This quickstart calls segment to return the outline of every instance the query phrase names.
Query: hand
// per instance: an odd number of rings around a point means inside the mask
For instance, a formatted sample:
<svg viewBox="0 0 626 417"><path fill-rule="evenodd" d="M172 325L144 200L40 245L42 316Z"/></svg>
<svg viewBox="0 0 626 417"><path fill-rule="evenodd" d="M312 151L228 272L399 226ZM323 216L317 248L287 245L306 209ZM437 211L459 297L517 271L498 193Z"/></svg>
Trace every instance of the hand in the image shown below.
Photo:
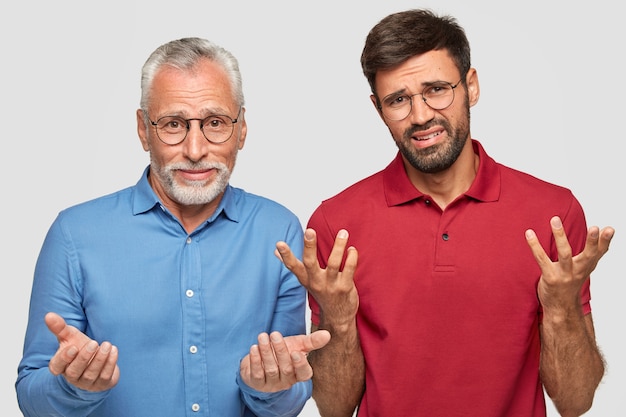
<svg viewBox="0 0 626 417"><path fill-rule="evenodd" d="M262 392L275 392L288 389L296 382L305 381L311 378L313 373L312 369L305 356L311 351L318 349L326 345L330 339L330 333L324 330L320 330L309 335L300 335L284 337L277 331L270 334L262 333L258 335L258 345L253 345L250 349L250 353L244 357L240 365L240 373L243 380L250 387Z"/></svg>
<svg viewBox="0 0 626 417"><path fill-rule="evenodd" d="M359 304L358 293L353 279L356 269L358 258L357 250L353 247L346 249L349 233L343 229L338 232L331 252L328 259L326 270L320 267L317 256L317 245L316 234L313 229L306 229L304 236L304 249L302 262L295 257L286 242L278 242L276 246L276 254L290 271L295 274L300 282L316 300L324 317L324 323L335 327L348 325L352 323L356 315ZM340 271L341 263L345 253L346 257L343 271Z"/></svg>
<svg viewBox="0 0 626 417"><path fill-rule="evenodd" d="M606 227L601 230L596 226L589 227L584 251L573 257L571 248L559 217L555 216L550 221L558 254L558 261L553 263L541 246L535 233L530 229L526 231L527 242L541 269L542 274L538 286L538 296L543 308L567 309L574 301L577 306L581 288L604 254L608 251L610 243L615 231L610 227Z"/></svg>
<svg viewBox="0 0 626 417"><path fill-rule="evenodd" d="M118 349L109 342L104 342L99 346L97 342L93 340L73 326L67 325L64 319L56 313L49 312L45 317L45 322L49 329L57 338L59 342L59 348L48 364L51 373L55 375L63 375L68 382L81 389L89 391L101 391L109 389L115 386L119 379L119 369L117 365Z"/></svg>

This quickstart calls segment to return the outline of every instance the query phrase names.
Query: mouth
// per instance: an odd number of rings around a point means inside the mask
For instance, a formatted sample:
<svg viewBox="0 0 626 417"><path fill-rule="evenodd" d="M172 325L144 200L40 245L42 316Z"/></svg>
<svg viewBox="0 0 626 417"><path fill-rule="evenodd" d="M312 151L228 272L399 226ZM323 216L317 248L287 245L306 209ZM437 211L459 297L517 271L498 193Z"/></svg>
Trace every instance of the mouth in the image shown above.
<svg viewBox="0 0 626 417"><path fill-rule="evenodd" d="M188 181L203 181L209 178L214 170L214 169L189 170L188 170L181 169L179 172L184 179Z"/></svg>
<svg viewBox="0 0 626 417"><path fill-rule="evenodd" d="M446 131L444 127L440 126L436 126L429 129L423 130L417 130L410 132L409 136L411 140L425 144L424 142L436 141L439 136L443 135Z"/></svg>

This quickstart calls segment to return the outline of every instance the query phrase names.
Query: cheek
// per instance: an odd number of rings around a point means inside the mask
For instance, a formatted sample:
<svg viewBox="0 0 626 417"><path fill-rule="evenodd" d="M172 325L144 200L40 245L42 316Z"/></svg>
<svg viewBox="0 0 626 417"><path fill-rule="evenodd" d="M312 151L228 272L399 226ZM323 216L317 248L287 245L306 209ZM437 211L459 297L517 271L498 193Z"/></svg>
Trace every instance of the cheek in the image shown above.
<svg viewBox="0 0 626 417"><path fill-rule="evenodd" d="M176 147L170 147L166 148L158 143L149 143L150 160L154 163L161 167L165 166L176 158L177 153L173 149Z"/></svg>
<svg viewBox="0 0 626 417"><path fill-rule="evenodd" d="M403 123L397 122L392 124L387 124L387 127L393 139L397 142L401 141L407 128L411 127L409 126L411 125Z"/></svg>
<svg viewBox="0 0 626 417"><path fill-rule="evenodd" d="M211 145L207 152L202 159L204 163L205 162L218 162L223 164L231 170L233 169L235 165L238 152L238 145L233 142L227 146L223 146L226 144L218 145Z"/></svg>
<svg viewBox="0 0 626 417"><path fill-rule="evenodd" d="M239 149L238 147L235 147L229 154L225 156L225 158L224 162L231 170L234 168L236 161Z"/></svg>

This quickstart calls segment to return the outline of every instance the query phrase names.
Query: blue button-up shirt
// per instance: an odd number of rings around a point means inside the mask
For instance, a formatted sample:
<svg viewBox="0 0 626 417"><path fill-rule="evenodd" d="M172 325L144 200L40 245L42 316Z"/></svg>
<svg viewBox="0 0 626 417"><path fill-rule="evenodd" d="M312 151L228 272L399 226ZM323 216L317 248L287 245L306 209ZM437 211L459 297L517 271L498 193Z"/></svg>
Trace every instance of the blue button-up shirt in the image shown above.
<svg viewBox="0 0 626 417"><path fill-rule="evenodd" d="M275 243L282 240L288 243L298 256L302 253L302 228L297 216L274 201L228 186L216 213L189 235L177 219L162 205L147 182L148 167L136 186L66 209L60 213L47 234L35 270L26 338L16 386L20 406L25 416L127 416L134 417L219 416L293 416L298 414L311 394L311 381L294 385L290 390L268 394L249 389L238 377L240 360L246 355L260 332L280 331L284 335L305 334L305 289L274 255ZM46 327L43 318L48 311L53 311L97 341L109 341L119 348L120 381L114 388L105 392L89 392L72 387L62 376L53 376L46 366L58 347L57 339Z"/></svg>

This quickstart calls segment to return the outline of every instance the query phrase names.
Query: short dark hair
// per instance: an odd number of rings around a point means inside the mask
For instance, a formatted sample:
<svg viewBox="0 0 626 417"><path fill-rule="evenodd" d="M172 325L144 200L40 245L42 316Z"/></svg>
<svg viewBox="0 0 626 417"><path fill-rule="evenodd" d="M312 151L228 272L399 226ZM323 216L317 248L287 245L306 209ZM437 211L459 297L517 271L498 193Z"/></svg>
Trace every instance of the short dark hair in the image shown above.
<svg viewBox="0 0 626 417"><path fill-rule="evenodd" d="M434 50L447 50L463 77L468 73L471 63L469 42L464 31L455 18L447 15L440 16L427 9L413 9L388 15L372 28L367 37L361 57L361 64L363 72L370 86L372 93L376 95L375 87L376 75L378 71L392 68L415 56Z"/></svg>

